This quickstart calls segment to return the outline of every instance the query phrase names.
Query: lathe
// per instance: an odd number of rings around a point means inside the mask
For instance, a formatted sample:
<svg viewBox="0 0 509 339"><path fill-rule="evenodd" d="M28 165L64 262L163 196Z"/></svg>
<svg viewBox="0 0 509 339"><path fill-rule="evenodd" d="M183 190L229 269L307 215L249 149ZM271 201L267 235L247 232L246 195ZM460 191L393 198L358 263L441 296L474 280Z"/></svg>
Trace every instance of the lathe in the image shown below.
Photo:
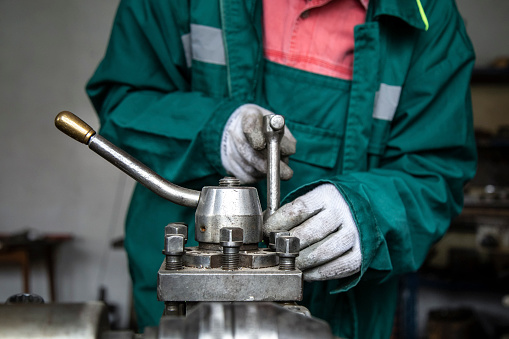
<svg viewBox="0 0 509 339"><path fill-rule="evenodd" d="M87 145L92 150L158 195L176 204L196 208L195 221L195 238L199 245L195 247L185 247L188 235L186 223L172 222L165 227L163 252L164 260L158 272L157 298L166 304L159 326L145 329L144 334L135 334L129 331L115 332L108 330L105 308L99 304L90 303L79 305L14 303L0 306L0 327L8 337L67 337L136 338L274 338L334 338L327 323L312 317L307 309L295 303L303 298L303 274L294 264L300 248L298 238L290 236L288 232L272 232L268 240L269 246L261 249L263 217L273 214L279 207L280 199L279 172L280 142L284 132L285 121L281 115L264 116L264 131L267 142L267 210L263 213L256 188L240 186L240 181L233 177L226 177L220 180L218 186L207 186L198 191L180 187L168 181L98 134L87 124L71 113L64 111L57 115L55 122L57 128L78 141ZM53 317L61 319L66 313L67 320L52 322ZM30 326L22 326L28 321Z"/></svg>

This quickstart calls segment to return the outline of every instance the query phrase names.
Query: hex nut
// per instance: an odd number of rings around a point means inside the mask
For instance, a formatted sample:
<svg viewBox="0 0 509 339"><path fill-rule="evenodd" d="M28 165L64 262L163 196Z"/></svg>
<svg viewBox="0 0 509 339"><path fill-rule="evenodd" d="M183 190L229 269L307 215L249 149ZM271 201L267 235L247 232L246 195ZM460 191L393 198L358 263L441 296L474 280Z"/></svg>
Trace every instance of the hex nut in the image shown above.
<svg viewBox="0 0 509 339"><path fill-rule="evenodd" d="M290 236L281 236L276 239L276 251L279 256L288 257L297 257L300 249L300 242L299 238Z"/></svg>
<svg viewBox="0 0 509 339"><path fill-rule="evenodd" d="M275 250L276 246L276 239L280 237L281 236L290 236L290 232L289 231L277 230L269 233L269 248Z"/></svg>
<svg viewBox="0 0 509 339"><path fill-rule="evenodd" d="M185 244L185 240L183 235L181 234L170 234L165 236L165 245L163 253L166 255L182 255L184 252Z"/></svg>
<svg viewBox="0 0 509 339"><path fill-rule="evenodd" d="M177 234L181 234L184 235L184 238L187 242L188 238L188 226L184 223L178 222L176 223L172 223L168 224L165 228L165 235Z"/></svg>
<svg viewBox="0 0 509 339"><path fill-rule="evenodd" d="M243 243L243 229L238 227L223 227L220 231L220 241L222 246L225 247L240 247Z"/></svg>

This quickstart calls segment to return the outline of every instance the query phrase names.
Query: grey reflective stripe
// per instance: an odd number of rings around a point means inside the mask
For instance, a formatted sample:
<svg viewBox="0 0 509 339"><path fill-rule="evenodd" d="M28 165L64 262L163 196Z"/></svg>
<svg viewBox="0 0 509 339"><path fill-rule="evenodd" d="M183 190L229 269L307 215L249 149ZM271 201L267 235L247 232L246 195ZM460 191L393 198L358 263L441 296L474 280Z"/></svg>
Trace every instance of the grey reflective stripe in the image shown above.
<svg viewBox="0 0 509 339"><path fill-rule="evenodd" d="M181 38L184 50L186 61L187 67L191 67L192 63L192 59L191 42L191 37L190 33L181 36Z"/></svg>
<svg viewBox="0 0 509 339"><path fill-rule="evenodd" d="M225 58L225 54L222 34L222 30L217 28L195 24L191 24L191 43L192 59L203 62L221 65L226 65Z"/></svg>
<svg viewBox="0 0 509 339"><path fill-rule="evenodd" d="M374 106L373 117L377 119L392 121L398 105L401 92L401 86L393 86L381 83L378 91L375 96L375 102Z"/></svg>

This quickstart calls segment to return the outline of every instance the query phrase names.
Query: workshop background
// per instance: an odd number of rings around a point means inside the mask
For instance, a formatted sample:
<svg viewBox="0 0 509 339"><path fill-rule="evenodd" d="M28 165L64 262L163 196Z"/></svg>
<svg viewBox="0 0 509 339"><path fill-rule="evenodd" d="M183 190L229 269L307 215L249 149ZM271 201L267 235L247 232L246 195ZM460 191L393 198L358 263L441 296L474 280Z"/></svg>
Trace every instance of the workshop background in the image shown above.
<svg viewBox="0 0 509 339"><path fill-rule="evenodd" d="M77 302L104 299L111 304L111 320L121 328L129 326L131 304L130 283L125 252L118 246L123 235L123 222L133 184L132 180L102 159L55 129L53 119L62 110L73 111L94 127L98 128L98 120L84 91L84 86L104 54L114 16L119 0L0 0L0 240L0 275L0 302L23 290L23 273L21 267L1 260L2 248L9 245L9 236L15 235L14 241L49 238L63 240L54 251L56 302ZM429 310L442 310L446 308L496 314L498 323L509 329L509 300L503 305L502 296L509 293L509 284L500 287L500 282L507 282L509 247L509 184L507 179L509 134L509 3L505 0L457 0L478 56L472 86L475 124L484 152L481 158L483 175L469 191L473 212L457 224L432 253L423 276L415 275L406 279L400 318L396 325L424 338L429 328ZM30 261L29 290L51 301L49 274L44 256ZM462 261L461 270L442 279L435 278L457 266L453 253ZM479 201L483 211L494 210L494 215L477 217L475 210ZM444 319L459 319L464 313L438 313ZM495 267L493 277L485 272L486 265ZM468 281L482 274L488 281ZM491 263L494 252L498 261Z"/></svg>

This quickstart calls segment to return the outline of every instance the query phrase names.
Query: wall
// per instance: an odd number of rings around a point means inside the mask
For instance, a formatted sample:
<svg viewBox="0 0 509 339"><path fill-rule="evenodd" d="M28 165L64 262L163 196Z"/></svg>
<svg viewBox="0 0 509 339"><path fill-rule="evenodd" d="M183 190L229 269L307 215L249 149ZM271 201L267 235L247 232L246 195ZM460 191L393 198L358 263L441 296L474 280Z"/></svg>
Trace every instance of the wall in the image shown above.
<svg viewBox="0 0 509 339"><path fill-rule="evenodd" d="M471 86L474 121L474 126L477 128L494 133L496 133L499 126L504 125L509 126L509 84L498 84L494 85L486 84L476 84Z"/></svg>
<svg viewBox="0 0 509 339"><path fill-rule="evenodd" d="M509 34L509 26L507 22L509 15L509 1L505 0L488 0L484 1L472 0L456 0L460 12L465 22L468 33L473 43L477 56L476 67L486 67L495 59L502 56L509 57L509 44L507 43Z"/></svg>
<svg viewBox="0 0 509 339"><path fill-rule="evenodd" d="M486 1L468 0L457 0L457 4L461 14L464 19L468 33L474 46L476 54L476 67L481 68L487 67L496 59L502 57L509 58L509 45L508 41L509 33L509 26L507 19L509 16L509 1L503 0L490 0ZM499 125L505 124L509 124L509 84L501 85L491 85L477 84L472 86L472 99L474 114L474 123L476 128L481 128L495 133Z"/></svg>
<svg viewBox="0 0 509 339"><path fill-rule="evenodd" d="M58 301L75 302L97 299L98 285L107 285L110 299L120 304L125 325L130 297L126 258L123 250L111 250L109 242L113 238L122 236L123 219L133 182L83 146L59 132L54 126L54 117L61 110L73 110L94 127L98 127L98 121L83 88L104 53L118 0L0 0L0 160L0 232L14 232L28 228L44 232L71 232L76 239L58 249L56 270ZM15 266L0 269L0 302L22 289L20 270ZM34 262L31 279L32 290L45 298L49 298L46 274L40 262Z"/></svg>

